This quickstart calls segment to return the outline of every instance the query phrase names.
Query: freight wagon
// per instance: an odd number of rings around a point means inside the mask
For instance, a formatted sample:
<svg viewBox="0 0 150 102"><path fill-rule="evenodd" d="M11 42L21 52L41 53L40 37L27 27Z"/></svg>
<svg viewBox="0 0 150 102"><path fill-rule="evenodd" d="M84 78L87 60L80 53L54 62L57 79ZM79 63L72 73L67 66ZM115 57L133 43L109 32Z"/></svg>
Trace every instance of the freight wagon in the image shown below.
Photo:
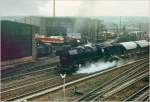
<svg viewBox="0 0 150 102"><path fill-rule="evenodd" d="M39 28L33 25L26 24L14 22L12 21L3 20L2 22L1 20L1 58L2 66L7 65L8 65L20 62L29 61L29 60L31 61L35 58L36 52L35 46L36 46L35 40L33 36L34 36L35 33L37 33Z"/></svg>

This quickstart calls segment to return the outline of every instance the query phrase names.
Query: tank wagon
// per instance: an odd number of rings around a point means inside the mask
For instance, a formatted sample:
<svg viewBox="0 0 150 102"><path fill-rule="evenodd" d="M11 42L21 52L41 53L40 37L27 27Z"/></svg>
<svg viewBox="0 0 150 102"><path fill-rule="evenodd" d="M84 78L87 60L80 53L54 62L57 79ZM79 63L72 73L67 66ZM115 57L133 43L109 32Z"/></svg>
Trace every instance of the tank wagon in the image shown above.
<svg viewBox="0 0 150 102"><path fill-rule="evenodd" d="M59 68L60 73L72 73L78 70L80 65L84 65L87 62L92 61L96 61L100 59L104 59L106 61L110 61L119 60L119 57L134 55L144 53L148 53L148 49L149 45L147 41L145 40L139 40L141 41L136 41L126 42L110 44L111 43L102 43L98 44L86 45L80 46L66 50L62 50L60 54L59 52L60 62L58 69Z"/></svg>
<svg viewBox="0 0 150 102"><path fill-rule="evenodd" d="M26 24L14 22L12 21L2 20L1 23L1 61L2 66L7 65L18 63L26 61L32 61L34 59L36 51L35 48L35 43L34 34L38 32L38 27L37 27L33 25Z"/></svg>

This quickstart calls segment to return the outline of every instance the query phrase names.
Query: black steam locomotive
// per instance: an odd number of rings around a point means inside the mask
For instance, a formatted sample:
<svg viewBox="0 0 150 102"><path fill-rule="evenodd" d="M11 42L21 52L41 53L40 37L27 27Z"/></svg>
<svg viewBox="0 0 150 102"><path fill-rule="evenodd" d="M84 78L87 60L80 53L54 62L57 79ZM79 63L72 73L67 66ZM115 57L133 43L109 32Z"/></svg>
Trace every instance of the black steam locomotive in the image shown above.
<svg viewBox="0 0 150 102"><path fill-rule="evenodd" d="M62 50L59 54L60 59L59 70L62 73L70 73L74 72L78 70L80 65L84 65L87 62L92 61L96 61L100 59L104 59L106 61L110 61L119 60L119 57L123 56L136 55L134 54L148 53L149 48L149 44L146 40L143 40L139 41L134 41L130 42L116 43L112 44L108 43L94 44L79 46L74 48L70 48Z"/></svg>

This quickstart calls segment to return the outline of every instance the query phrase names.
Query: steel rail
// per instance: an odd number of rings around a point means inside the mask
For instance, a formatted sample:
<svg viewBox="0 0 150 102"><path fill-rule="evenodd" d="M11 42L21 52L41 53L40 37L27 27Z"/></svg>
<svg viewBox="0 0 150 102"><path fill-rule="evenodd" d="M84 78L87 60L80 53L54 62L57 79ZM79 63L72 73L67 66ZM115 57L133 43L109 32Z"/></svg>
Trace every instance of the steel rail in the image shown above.
<svg viewBox="0 0 150 102"><path fill-rule="evenodd" d="M22 76L23 78L25 76L26 77L25 75L27 75L33 76L32 80L33 79L41 76L37 73L41 72L39 73L43 72L47 71L46 72L49 70L51 70L51 71L57 67L50 67L52 68L48 68L36 71L32 72L31 72L24 74L24 76ZM4 83L2 81L1 85L3 83L4 85L5 87L1 87L1 91L7 89L15 87L18 87L18 84L17 86L15 85L14 87L14 84L18 83L23 84L19 82L15 82L18 81L18 80L18 79L16 79L14 80L12 81L14 82L9 82L5 84L5 81ZM34 77L33 74L38 74ZM18 78L22 77L20 76L21 77L18 76L16 77L20 77ZM9 87L6 87L7 85ZM20 79L19 79L19 80L22 80ZM44 73L42 73L42 74L43 74ZM46 74L46 73L45 72L45 74ZM37 77L37 75L38 75L38 76ZM24 78L24 80L25 80L25 79Z"/></svg>
<svg viewBox="0 0 150 102"><path fill-rule="evenodd" d="M79 101L86 100L84 99L90 95L88 94L91 94L99 89L100 89L105 86L109 84L110 83L111 83L117 79L118 79L122 76L128 73L132 70L142 64L141 63L137 64L136 66L134 66L127 70L118 75L111 79L107 81L98 87L88 93L84 95L78 99L76 100ZM145 62L141 62L144 63L148 61L143 61Z"/></svg>
<svg viewBox="0 0 150 102"><path fill-rule="evenodd" d="M119 84L118 86L116 86L117 87L111 90L111 89L108 89L108 90L102 93L100 93L101 94L96 97L92 101L94 101L97 100L100 96L103 96L103 98L100 99L103 100L116 93L122 90L122 89L124 89L129 86L135 83L134 82L137 82L133 80L135 79L142 74L144 76L145 75L145 76L148 75L147 71L145 71L138 74L138 75L134 76L131 80L129 80L128 79L123 82L123 84ZM110 92L108 92L109 90ZM121 85L119 86L119 85ZM137 80L138 81L138 80Z"/></svg>
<svg viewBox="0 0 150 102"><path fill-rule="evenodd" d="M7 90L0 92L0 93L4 93L12 91L26 87L32 86L37 84L46 82L47 81L53 80L59 77L60 76L56 76L56 77L44 80L35 82L36 83L32 83L28 84L18 87Z"/></svg>
<svg viewBox="0 0 150 102"><path fill-rule="evenodd" d="M126 102L130 100L140 93L150 87L149 86L148 84L147 86L146 86L133 94L124 100L123 102Z"/></svg>
<svg viewBox="0 0 150 102"><path fill-rule="evenodd" d="M149 91L147 92L142 96L140 96L142 97L136 100L137 101L142 101L140 102L147 100L149 97Z"/></svg>
<svg viewBox="0 0 150 102"><path fill-rule="evenodd" d="M34 71L25 73L17 75L12 75L14 76L7 77L0 79L0 81L2 81L14 78L15 77L19 77L32 74L35 73L45 71L51 69L55 69L57 67L55 66L51 67L47 67L46 69L44 68L45 69L41 69ZM40 65L39 67L41 67ZM35 68L36 68L36 67L35 66Z"/></svg>
<svg viewBox="0 0 150 102"><path fill-rule="evenodd" d="M114 82L109 84L108 86L104 87L104 90L103 88L99 90L102 90L100 91L96 94L95 93L94 97L92 97L92 101L96 101L98 98L102 96L103 98L101 99L108 98L106 97L111 95L112 94L107 91L113 90L112 89L122 85L124 83L128 83L129 80L132 80L132 76L134 78L141 74L145 73L146 72L147 72L147 70L145 71L140 73L137 74L139 75L135 75L136 71L135 73L132 73L128 75L125 77L123 75L123 78L121 78L118 80L116 81L118 82L114 81Z"/></svg>
<svg viewBox="0 0 150 102"><path fill-rule="evenodd" d="M95 74L84 77L77 80L76 80L66 83L66 86L68 86L82 81L87 80L94 77L98 76L106 72L112 71L113 70L118 69L124 66L128 66L134 64L134 63L138 63L138 62L146 60L147 59L142 59L140 60L139 60L126 64L125 65L113 68L102 71L103 72L95 73ZM40 90L35 91L37 92L32 93L28 93L23 95L17 96L7 100L6 101L18 99L19 98L24 99L28 99L39 96L40 95L53 91L60 89L62 86L61 84L60 86L57 86L49 89L45 88L48 90L41 89L45 91L40 92L42 91Z"/></svg>

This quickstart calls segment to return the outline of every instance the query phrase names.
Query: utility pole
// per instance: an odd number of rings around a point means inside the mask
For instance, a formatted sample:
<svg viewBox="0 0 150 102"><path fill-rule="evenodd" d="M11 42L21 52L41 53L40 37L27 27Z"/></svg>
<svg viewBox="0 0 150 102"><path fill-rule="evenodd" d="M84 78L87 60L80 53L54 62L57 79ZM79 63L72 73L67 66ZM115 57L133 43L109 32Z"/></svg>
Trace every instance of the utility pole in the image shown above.
<svg viewBox="0 0 150 102"><path fill-rule="evenodd" d="M55 0L53 0L53 15L55 18Z"/></svg>
<svg viewBox="0 0 150 102"><path fill-rule="evenodd" d="M120 35L122 30L122 29L121 25L122 27L122 23L121 19L122 20L120 15Z"/></svg>

